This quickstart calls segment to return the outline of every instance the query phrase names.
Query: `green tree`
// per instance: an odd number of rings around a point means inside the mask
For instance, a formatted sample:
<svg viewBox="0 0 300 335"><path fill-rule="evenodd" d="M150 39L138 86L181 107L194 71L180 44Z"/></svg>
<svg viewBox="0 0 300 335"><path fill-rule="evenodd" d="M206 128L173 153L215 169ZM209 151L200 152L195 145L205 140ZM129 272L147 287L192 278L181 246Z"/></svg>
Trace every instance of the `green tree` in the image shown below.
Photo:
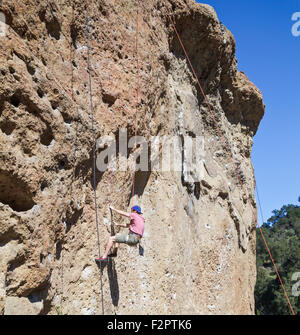
<svg viewBox="0 0 300 335"><path fill-rule="evenodd" d="M292 280L293 275L300 271L300 206L292 205L287 205L278 210L273 210L273 215L261 228L267 242L276 265L295 313L300 315L300 296L295 296L298 294L293 294L292 289L296 282ZM256 260L257 262L257 280L255 290L255 305L257 314L262 315L283 315L291 313L284 293L259 230L257 232Z"/></svg>

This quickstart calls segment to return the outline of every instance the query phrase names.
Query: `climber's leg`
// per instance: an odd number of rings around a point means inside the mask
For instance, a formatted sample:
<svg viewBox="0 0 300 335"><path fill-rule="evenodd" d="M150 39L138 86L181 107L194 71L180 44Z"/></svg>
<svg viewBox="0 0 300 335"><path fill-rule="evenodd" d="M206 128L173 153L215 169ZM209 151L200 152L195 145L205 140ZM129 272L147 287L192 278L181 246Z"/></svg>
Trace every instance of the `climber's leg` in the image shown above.
<svg viewBox="0 0 300 335"><path fill-rule="evenodd" d="M119 245L119 243L123 243L132 246L136 245L140 242L139 241L138 237L134 234L123 234L119 233L114 236L112 236L109 238L107 246L105 252L101 258L95 260L98 261L106 261L106 260L108 256L112 257L116 257L117 253L117 249ZM114 244L114 249L110 255L109 253L110 249L113 247Z"/></svg>
<svg viewBox="0 0 300 335"><path fill-rule="evenodd" d="M101 256L98 260L97 258L96 261L101 261L106 260L107 257L109 252L115 241L115 236L111 236L108 241L107 246L105 252L102 257Z"/></svg>
<svg viewBox="0 0 300 335"><path fill-rule="evenodd" d="M105 252L103 256L103 258L107 258L109 252L111 248L115 242L115 236L111 236L109 239Z"/></svg>
<svg viewBox="0 0 300 335"><path fill-rule="evenodd" d="M112 248L112 250L110 254L107 255L110 257L115 257L117 256L118 246L119 248L119 243L117 243L115 242Z"/></svg>

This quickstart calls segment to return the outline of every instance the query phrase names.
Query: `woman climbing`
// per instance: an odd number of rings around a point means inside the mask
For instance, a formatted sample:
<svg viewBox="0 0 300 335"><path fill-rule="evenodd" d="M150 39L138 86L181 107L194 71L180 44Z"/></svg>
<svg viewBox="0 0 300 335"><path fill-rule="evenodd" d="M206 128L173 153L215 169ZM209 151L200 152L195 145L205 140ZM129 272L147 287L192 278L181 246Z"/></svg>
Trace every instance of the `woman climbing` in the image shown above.
<svg viewBox="0 0 300 335"><path fill-rule="evenodd" d="M96 261L105 261L109 255L109 257L116 257L117 255L118 243L124 243L133 246L139 243L143 235L144 231L144 225L145 219L140 215L142 214L140 206L133 206L130 213L118 210L110 206L110 210L114 211L117 213L130 219L130 222L126 224L115 224L115 226L129 228L128 234L123 234L119 233L109 238L107 246L105 252L102 257L96 259ZM110 250L113 246L114 245L113 251L109 254Z"/></svg>

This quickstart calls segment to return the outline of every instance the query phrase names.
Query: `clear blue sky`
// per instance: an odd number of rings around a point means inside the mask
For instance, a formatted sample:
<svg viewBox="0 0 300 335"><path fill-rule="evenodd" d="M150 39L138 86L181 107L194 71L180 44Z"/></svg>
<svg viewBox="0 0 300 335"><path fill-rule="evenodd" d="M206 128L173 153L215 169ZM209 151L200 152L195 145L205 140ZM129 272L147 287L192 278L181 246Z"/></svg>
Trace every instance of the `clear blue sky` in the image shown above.
<svg viewBox="0 0 300 335"><path fill-rule="evenodd" d="M272 214L272 210L279 209L286 204L298 204L298 198L300 194L300 152L299 148L300 128L300 37L294 37L292 33L292 26L297 22L292 20L293 13L300 12L300 0L209 0L196 2L209 4L214 7L220 20L233 34L236 40L236 46L238 65L238 69L246 73L250 80L262 91L266 108L266 112L255 137L252 157L265 223ZM260 213L258 221L261 225Z"/></svg>

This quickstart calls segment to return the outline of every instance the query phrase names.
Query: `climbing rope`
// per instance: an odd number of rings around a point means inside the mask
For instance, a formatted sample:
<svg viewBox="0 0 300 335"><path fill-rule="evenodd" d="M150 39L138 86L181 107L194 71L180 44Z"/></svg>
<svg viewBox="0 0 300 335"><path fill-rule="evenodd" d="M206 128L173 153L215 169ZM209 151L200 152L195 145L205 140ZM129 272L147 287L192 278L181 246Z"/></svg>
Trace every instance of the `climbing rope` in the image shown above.
<svg viewBox="0 0 300 335"><path fill-rule="evenodd" d="M98 249L98 257L101 257L100 249L101 245L100 242L100 238L98 218L97 202L96 185L96 152L95 129L95 125L94 110L92 92L91 68L90 51L89 21L88 2L86 5L86 28L87 54L87 58L89 85L90 112L91 116L92 126L92 132L93 154L92 175L94 194L95 217L97 233ZM136 38L137 72L137 98L136 102L135 125L135 131L134 154L134 165L132 185L132 191L131 200L132 202L135 190L135 183L136 161L137 132L138 126L138 114L140 91L140 86L139 79L140 75L139 62L139 51L138 47L139 45L138 41L139 29L139 0L137 0L137 31ZM104 315L103 288L102 271L100 271L101 292L102 298L102 314ZM114 229L112 214L111 210L111 229Z"/></svg>
<svg viewBox="0 0 300 335"><path fill-rule="evenodd" d="M92 143L93 147L92 152L93 157L92 158L92 179L94 194L95 220L96 222L98 253L98 258L102 257L101 256L100 251L101 251L99 227L98 218L97 198L96 189L96 150L95 131L94 108L93 104L92 89L91 71L90 48L89 23L89 18L88 1L86 4L86 30L87 52L87 64L88 68L87 69L89 81L89 92L90 106L90 110L92 125ZM100 278L102 302L102 313L104 316L103 286L102 273L102 269L101 268L100 274Z"/></svg>
<svg viewBox="0 0 300 335"><path fill-rule="evenodd" d="M177 30L168 8L166 5L166 1L162 0L162 1L172 25L181 46L187 59L192 71L198 85L205 101L217 129L217 131L224 145L231 162L243 191L243 192L247 199L247 201L251 209L253 217L257 224L257 217L254 210L249 197L245 189L239 173L235 162L224 137L216 120L214 114L207 98L197 76L193 66L192 65L190 59ZM263 232L259 226L259 229L266 247L274 267L276 273L278 277L280 282L292 314L295 315L294 311L287 294L279 273L276 266L265 238Z"/></svg>

